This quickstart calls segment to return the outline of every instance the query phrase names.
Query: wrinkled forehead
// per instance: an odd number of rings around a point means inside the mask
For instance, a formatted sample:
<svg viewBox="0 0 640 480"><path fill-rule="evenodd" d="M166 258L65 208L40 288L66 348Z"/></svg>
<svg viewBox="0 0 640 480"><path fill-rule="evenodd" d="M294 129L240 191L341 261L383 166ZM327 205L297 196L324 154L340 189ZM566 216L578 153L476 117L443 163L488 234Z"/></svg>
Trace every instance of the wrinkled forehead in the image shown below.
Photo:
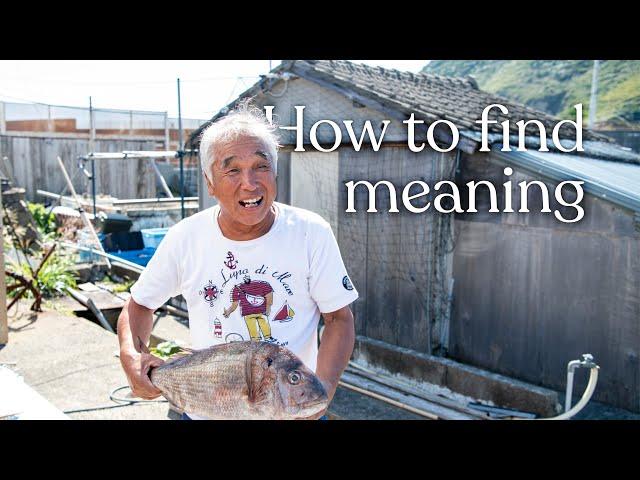
<svg viewBox="0 0 640 480"><path fill-rule="evenodd" d="M214 166L222 167L223 163L230 163L234 158L244 157L248 157L256 155L265 158L269 160L273 160L271 151L267 142L261 138L251 136L244 135L223 140L214 145L211 151L211 155L213 156Z"/></svg>

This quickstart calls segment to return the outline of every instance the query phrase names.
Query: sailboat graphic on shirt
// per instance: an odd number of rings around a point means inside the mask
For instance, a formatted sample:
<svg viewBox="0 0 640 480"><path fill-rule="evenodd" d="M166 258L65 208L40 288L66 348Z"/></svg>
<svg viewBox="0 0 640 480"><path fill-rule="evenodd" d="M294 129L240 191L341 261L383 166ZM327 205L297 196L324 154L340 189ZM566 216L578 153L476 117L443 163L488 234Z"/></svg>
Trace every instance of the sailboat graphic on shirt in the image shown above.
<svg viewBox="0 0 640 480"><path fill-rule="evenodd" d="M274 321L278 321L283 323L288 322L292 320L295 314L294 310L290 307L286 301L285 301L284 305L280 308L273 319Z"/></svg>

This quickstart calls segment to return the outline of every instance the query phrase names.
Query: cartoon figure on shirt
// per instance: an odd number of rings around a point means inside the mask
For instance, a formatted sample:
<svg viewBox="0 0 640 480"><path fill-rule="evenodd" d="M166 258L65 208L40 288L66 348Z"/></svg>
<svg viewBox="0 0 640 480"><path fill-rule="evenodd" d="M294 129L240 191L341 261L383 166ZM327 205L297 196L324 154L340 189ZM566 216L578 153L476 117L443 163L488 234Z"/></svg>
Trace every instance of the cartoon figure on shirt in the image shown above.
<svg viewBox="0 0 640 480"><path fill-rule="evenodd" d="M259 280L252 280L247 274L243 278L243 283L235 285L231 293L231 299L232 303L230 307L224 310L223 314L226 318L240 306L240 314L244 318L250 337L251 341L260 341L263 339L268 342L277 343L277 340L271 336L271 330L268 318L273 300L273 290L269 283Z"/></svg>

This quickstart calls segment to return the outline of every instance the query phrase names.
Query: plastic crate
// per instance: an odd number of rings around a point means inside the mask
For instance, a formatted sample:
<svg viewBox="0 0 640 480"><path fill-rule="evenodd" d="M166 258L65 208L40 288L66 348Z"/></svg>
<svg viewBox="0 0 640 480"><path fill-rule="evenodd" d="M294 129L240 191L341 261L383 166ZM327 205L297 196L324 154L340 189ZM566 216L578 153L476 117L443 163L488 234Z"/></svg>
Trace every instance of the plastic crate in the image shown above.
<svg viewBox="0 0 640 480"><path fill-rule="evenodd" d="M142 229L141 231L145 248L157 248L161 241L164 237L169 229L167 228L153 228L151 229Z"/></svg>
<svg viewBox="0 0 640 480"><path fill-rule="evenodd" d="M110 253L113 255L128 261L142 266L146 266L152 257L156 250L155 248L146 248L139 250L128 250Z"/></svg>

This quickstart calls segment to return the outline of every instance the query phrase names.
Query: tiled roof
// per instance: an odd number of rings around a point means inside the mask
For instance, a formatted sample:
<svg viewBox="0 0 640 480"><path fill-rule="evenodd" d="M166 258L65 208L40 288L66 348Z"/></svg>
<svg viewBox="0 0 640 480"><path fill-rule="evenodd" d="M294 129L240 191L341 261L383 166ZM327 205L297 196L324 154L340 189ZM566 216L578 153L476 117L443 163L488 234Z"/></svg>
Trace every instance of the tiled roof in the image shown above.
<svg viewBox="0 0 640 480"><path fill-rule="evenodd" d="M511 134L518 134L517 120L539 120L544 125L549 138L554 127L560 119L479 89L474 79L470 77L460 78L421 73L401 72L396 70L357 64L342 60L333 60L301 61L285 61L281 66L283 70L299 71L305 78L314 77L353 91L361 95L375 100L408 116L413 113L419 118L429 121L440 119L449 120L461 130L480 131L480 125L474 122L481 118L482 110L488 105L498 103L508 108L508 115L502 114L498 108L493 108L488 117L499 122L510 120ZM611 142L609 138L583 128L583 140ZM575 128L564 123L560 130L560 139L575 139ZM502 126L498 123L489 125L489 132L502 133ZM538 128L533 125L527 125L527 135L538 136Z"/></svg>
<svg viewBox="0 0 640 480"><path fill-rule="evenodd" d="M472 77L457 78L424 73L401 72L397 70L374 67L342 60L286 60L271 72L276 75L287 72L355 96L376 103L373 108L380 107L386 111L407 119L413 112L417 120L424 120L430 123L441 118L453 123L464 137L478 141L481 126L475 121L480 119L485 106L498 103L508 108L508 115L503 115L497 107L489 111L489 119L499 121L488 125L489 134L502 134L501 121L510 120L510 135L518 135L517 120L538 120L546 127L547 139L551 137L553 127L561 120L548 114L481 90ZM213 121L222 116L241 99L259 93L264 85L264 78L213 117ZM583 128L583 141L614 143L611 138ZM560 128L560 139L575 140L575 128L565 123ZM526 134L533 140L539 138L538 128L534 125L527 125ZM197 142L201 132L210 122L208 122L192 133L190 141L194 147Z"/></svg>

